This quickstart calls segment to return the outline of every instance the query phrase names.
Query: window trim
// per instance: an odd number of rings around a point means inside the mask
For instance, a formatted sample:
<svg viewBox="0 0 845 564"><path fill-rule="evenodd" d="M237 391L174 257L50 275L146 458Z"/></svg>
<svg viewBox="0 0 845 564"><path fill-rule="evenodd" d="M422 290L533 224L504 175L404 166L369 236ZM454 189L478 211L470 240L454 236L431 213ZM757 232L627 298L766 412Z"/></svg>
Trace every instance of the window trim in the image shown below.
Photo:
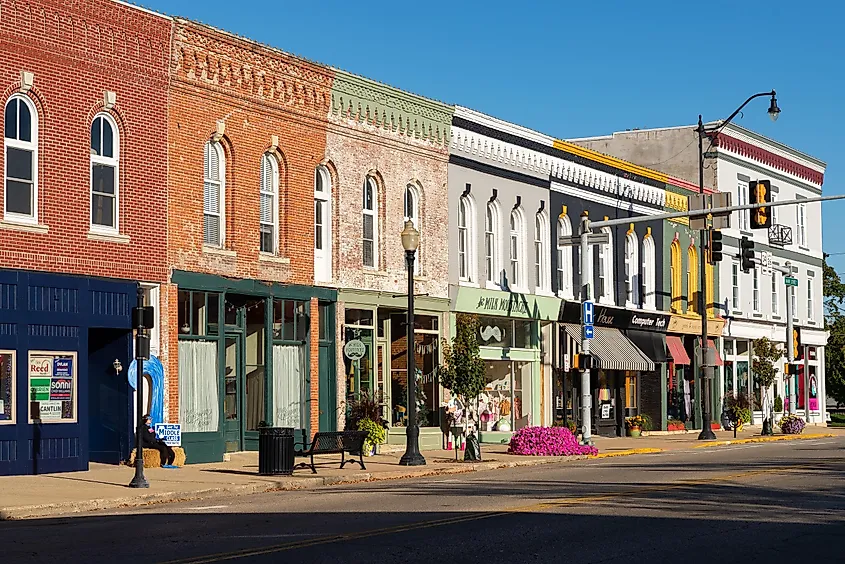
<svg viewBox="0 0 845 564"><path fill-rule="evenodd" d="M551 276L549 271L550 261L549 227L548 220L545 212L539 212L535 214L534 236L533 240L534 246L534 260L535 274L538 279L534 282L535 292L549 294L551 293Z"/></svg>
<svg viewBox="0 0 845 564"><path fill-rule="evenodd" d="M267 251L261 250L261 240L259 240L259 250L261 254L272 256L276 256L279 252L279 173L279 161L275 154L266 151L261 158L262 169L265 162L270 163L271 171L271 183L270 190L265 190L264 181L264 174L261 174L259 189L259 198L266 194L272 196L272 251ZM259 238L261 238L261 226L267 224L261 221L260 212L260 200L259 202Z"/></svg>
<svg viewBox="0 0 845 564"><path fill-rule="evenodd" d="M682 262L681 247L680 241L676 237L670 245L670 311L674 313L684 313L683 302Z"/></svg>
<svg viewBox="0 0 845 564"><path fill-rule="evenodd" d="M495 200L488 201L485 212L485 284L488 288L495 289L501 288L502 276L501 255L501 239L502 235L501 230L500 211L498 202ZM488 254L487 238L489 234L492 248L489 255ZM488 273L487 265L488 257L490 261L490 269ZM490 232L488 229L488 216L490 219Z"/></svg>
<svg viewBox="0 0 845 564"><path fill-rule="evenodd" d="M643 286L642 309L656 310L656 278L655 249L654 238L648 234L643 239L643 258L642 262L643 266L642 273L643 279L642 288Z"/></svg>
<svg viewBox="0 0 845 564"><path fill-rule="evenodd" d="M459 198L458 207L458 219L457 223L458 237L458 275L459 281L470 284L475 284L478 280L477 269L476 246L476 234L475 223L476 219L475 204L471 195L463 195ZM461 276L460 270L462 265L461 260L460 246L461 238L461 229L464 229L465 245L464 255L465 267L465 276ZM462 228L460 218L463 210L465 224ZM486 248L485 250L485 260L486 258Z"/></svg>
<svg viewBox="0 0 845 564"><path fill-rule="evenodd" d="M687 249L687 313L695 313L700 314L699 310L700 294L701 290L700 285L700 279L698 250L692 240L690 245Z"/></svg>
<svg viewBox="0 0 845 564"><path fill-rule="evenodd" d="M323 164L315 168L314 185L314 195L315 211L318 200L324 208L322 236L323 248L318 250L316 246L316 235L314 246L314 276L316 281L328 282L332 280L333 274L332 259L333 255L332 242L332 192L333 188L331 176L328 170ZM321 193L317 189L318 175L324 189ZM312 226L316 232L316 217L312 216ZM318 270L323 269L325 276L318 276Z"/></svg>
<svg viewBox="0 0 845 564"><path fill-rule="evenodd" d="M8 98L4 107L4 153L3 184L4 188L3 209L3 220L11 223L32 224L38 225L39 210L38 169L39 159L38 151L39 133L39 116L36 108L30 97L16 92ZM7 164L8 160L7 153L7 148L15 148L30 151L32 155L32 184L33 188L32 201L32 215L28 215L6 211L7 191L6 185L7 177ZM28 143L5 137L5 111L12 100L21 100L26 104L30 112L31 126L31 139Z"/></svg>
<svg viewBox="0 0 845 564"><path fill-rule="evenodd" d="M609 227L605 227L600 230L608 235L608 243L597 245L597 250L599 261L599 279L604 281L603 285L596 284L596 296L599 303L610 305L616 305L614 273L613 269L614 257L613 248L614 248L612 231ZM602 285L604 291L602 295L598 297L598 292L601 288Z"/></svg>
<svg viewBox="0 0 845 564"><path fill-rule="evenodd" d="M807 276L807 299L806 303L807 307L807 319L808 323L812 323L815 321L814 308L813 282L813 278Z"/></svg>
<svg viewBox="0 0 845 564"><path fill-rule="evenodd" d="M731 261L731 283L732 292L731 296L732 300L731 306L733 312L742 313L741 304L741 278L739 273L740 269L739 261ZM735 278L736 283L733 282Z"/></svg>
<svg viewBox="0 0 845 564"><path fill-rule="evenodd" d="M94 116L91 122L92 127L96 119L103 118L112 128L113 150L113 158L106 157L90 154L89 175L89 230L94 233L115 234L120 232L120 134L116 122L112 116L105 112L100 112ZM110 166L114 169L114 223L113 227L93 223L94 200L93 169L95 164Z"/></svg>
<svg viewBox="0 0 845 564"><path fill-rule="evenodd" d="M771 276L772 289L771 296L771 302L770 307L772 316L778 318L780 317L779 303L780 295L778 280L777 281L778 272L772 269Z"/></svg>
<svg viewBox="0 0 845 564"><path fill-rule="evenodd" d="M557 264L556 274L557 276L557 293L559 298L566 299L574 299L573 289L574 285L573 262L573 250L571 246L560 244L560 238L566 236L572 236L572 231L571 224L567 215L561 215L558 219Z"/></svg>
<svg viewBox="0 0 845 564"><path fill-rule="evenodd" d="M218 159L218 174L219 180L215 181L205 176L205 166L203 166L203 180L204 184L218 182L219 211L218 213L219 221L218 243L208 243L205 239L205 230L203 233L203 245L214 248L224 248L226 241L225 217L226 213L225 204L226 182L225 169L226 171L225 153L220 142L209 140L204 146L204 152L205 148L216 151ZM203 207L203 215L206 215L205 205ZM205 228L203 220L203 230ZM204 153L203 159L206 158Z"/></svg>
<svg viewBox="0 0 845 564"><path fill-rule="evenodd" d="M368 175L365 179L362 189L362 245L361 250L362 266L367 269L378 270L379 265L379 195L378 184L374 178ZM364 237L364 218L368 216L372 218L373 225L372 240L373 247L372 254L373 265L366 264L364 252L364 244L366 240ZM366 201L366 193L368 189L372 191L372 209L367 209L364 202Z"/></svg>
<svg viewBox="0 0 845 564"><path fill-rule="evenodd" d="M796 206L796 212L797 216L796 218L797 228L799 236L798 241L798 246L801 248L808 248L806 228L806 204L801 203Z"/></svg>
<svg viewBox="0 0 845 564"><path fill-rule="evenodd" d="M626 284L625 295L626 307L633 308L640 308L642 303L640 293L640 287L641 283L640 274L639 239L635 230L631 229L626 235L624 260Z"/></svg>
<svg viewBox="0 0 845 564"><path fill-rule="evenodd" d="M521 208L513 208L509 217L508 260L508 273L517 277L517 281L509 280L507 286L511 289L527 290L528 286L526 283L526 265L523 259L526 257L525 248L525 223ZM513 255L515 250L516 256Z"/></svg>
<svg viewBox="0 0 845 564"><path fill-rule="evenodd" d="M759 268L755 265L752 271L752 313L761 313L760 305L760 286L759 282L760 278L759 272Z"/></svg>

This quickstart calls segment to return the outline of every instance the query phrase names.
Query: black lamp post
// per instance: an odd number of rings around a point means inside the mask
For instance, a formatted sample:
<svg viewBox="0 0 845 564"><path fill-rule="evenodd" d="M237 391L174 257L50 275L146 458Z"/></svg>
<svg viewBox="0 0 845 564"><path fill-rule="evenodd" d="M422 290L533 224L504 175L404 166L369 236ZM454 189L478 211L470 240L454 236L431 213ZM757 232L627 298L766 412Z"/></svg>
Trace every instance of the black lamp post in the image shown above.
<svg viewBox="0 0 845 564"><path fill-rule="evenodd" d="M706 274L708 229L706 224L700 232L700 293L698 301L701 318L701 359L702 393L699 399L702 413L702 429L697 440L713 440L717 438L711 427L712 383L714 367L708 363L708 337L706 291L708 281ZM704 137L709 134L713 138L754 98L771 96L770 106L767 113L773 122L777 120L781 111L777 104L776 91L758 93L751 96L725 120L721 122L717 128L708 132L703 125L702 116L699 114L697 131L699 136L699 185L700 193L704 194L704 154L703 145Z"/></svg>
<svg viewBox="0 0 845 564"><path fill-rule="evenodd" d="M417 421L416 385L414 341L414 270L415 254L419 244L420 233L415 228L412 221L407 220L401 235L402 243L405 253L408 277L408 301L406 338L407 350L407 368L408 420L406 430L406 450L399 462L400 465L411 466L425 465L426 461L419 449L419 427Z"/></svg>
<svg viewBox="0 0 845 564"><path fill-rule="evenodd" d="M138 306L132 308L132 325L136 332L135 357L137 365L136 378L136 411L137 415L136 440L135 475L127 487L136 488L148 488L149 484L144 475L144 466L142 436L145 427L143 417L145 408L143 402L144 360L150 358L150 338L146 331L154 327L154 309L150 306L144 306L144 290L139 286L137 290L137 300Z"/></svg>

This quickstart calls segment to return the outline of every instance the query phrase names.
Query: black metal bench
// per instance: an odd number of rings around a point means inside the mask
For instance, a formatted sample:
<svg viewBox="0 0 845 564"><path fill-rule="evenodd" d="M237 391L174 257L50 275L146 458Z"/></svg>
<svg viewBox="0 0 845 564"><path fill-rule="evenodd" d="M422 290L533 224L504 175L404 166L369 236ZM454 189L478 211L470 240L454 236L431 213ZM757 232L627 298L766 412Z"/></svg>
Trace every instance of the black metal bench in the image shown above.
<svg viewBox="0 0 845 564"><path fill-rule="evenodd" d="M366 470L363 460L363 446L367 436L367 431L317 432L311 442L309 448L305 448L308 444L305 430L303 430L303 440L295 445L301 448L295 448L295 455L301 457L310 457L310 464L305 462L297 464L294 469L311 467L312 473L317 473L314 461L314 455L323 454L342 454L340 469L344 468L346 463L359 463L362 469ZM346 453L359 458L359 460L346 459Z"/></svg>

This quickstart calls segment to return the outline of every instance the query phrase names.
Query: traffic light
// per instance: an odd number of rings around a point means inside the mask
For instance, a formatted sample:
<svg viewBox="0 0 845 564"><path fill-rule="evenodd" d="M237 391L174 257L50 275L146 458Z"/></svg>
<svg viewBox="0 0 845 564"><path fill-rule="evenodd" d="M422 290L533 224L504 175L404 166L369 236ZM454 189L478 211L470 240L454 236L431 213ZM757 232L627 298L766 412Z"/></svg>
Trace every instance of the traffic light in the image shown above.
<svg viewBox="0 0 845 564"><path fill-rule="evenodd" d="M573 368L579 370L588 370L593 368L593 359L592 355L583 353L579 353L574 355Z"/></svg>
<svg viewBox="0 0 845 564"><path fill-rule="evenodd" d="M743 237L740 242L740 249L741 267L744 272L748 272L754 268L754 241L750 240L746 237Z"/></svg>
<svg viewBox="0 0 845 564"><path fill-rule="evenodd" d="M709 264L714 264L723 260L723 250L722 235L721 231L714 229L709 229L708 257Z"/></svg>
<svg viewBox="0 0 845 564"><path fill-rule="evenodd" d="M771 184L769 180L762 180L758 181L751 181L749 185L750 191L749 203L771 203ZM771 216L771 209L767 207L759 207L751 210L751 229L767 229L772 225Z"/></svg>
<svg viewBox="0 0 845 564"><path fill-rule="evenodd" d="M803 348L801 345L800 332L800 328L793 328L792 335L792 340L793 356L794 360L803 360Z"/></svg>

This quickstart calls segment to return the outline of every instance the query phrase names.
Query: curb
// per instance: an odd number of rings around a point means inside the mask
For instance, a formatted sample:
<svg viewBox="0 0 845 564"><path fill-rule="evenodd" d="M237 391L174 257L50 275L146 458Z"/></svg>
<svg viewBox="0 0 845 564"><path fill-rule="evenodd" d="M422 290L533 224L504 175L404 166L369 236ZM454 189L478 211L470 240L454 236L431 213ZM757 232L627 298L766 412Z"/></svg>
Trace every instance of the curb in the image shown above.
<svg viewBox="0 0 845 564"><path fill-rule="evenodd" d="M434 466L412 471L400 470L381 472L362 472L341 476L313 477L293 479L284 479L268 482L229 486L182 492L160 492L127 497L32 505L0 509L0 521L67 515L99 510L140 507L158 504L192 501L235 495L316 489L322 487L445 475L453 475L509 468L528 467L612 457L663 452L663 449L643 448L598 454L594 456L580 455L565 457L528 457L524 460L482 462L465 464Z"/></svg>
<svg viewBox="0 0 845 564"><path fill-rule="evenodd" d="M693 446L693 448L707 448L732 445L736 445L784 441L805 440L836 437L837 435L828 433L826 434L788 435L781 435L762 437L758 437L743 439L715 441Z"/></svg>

